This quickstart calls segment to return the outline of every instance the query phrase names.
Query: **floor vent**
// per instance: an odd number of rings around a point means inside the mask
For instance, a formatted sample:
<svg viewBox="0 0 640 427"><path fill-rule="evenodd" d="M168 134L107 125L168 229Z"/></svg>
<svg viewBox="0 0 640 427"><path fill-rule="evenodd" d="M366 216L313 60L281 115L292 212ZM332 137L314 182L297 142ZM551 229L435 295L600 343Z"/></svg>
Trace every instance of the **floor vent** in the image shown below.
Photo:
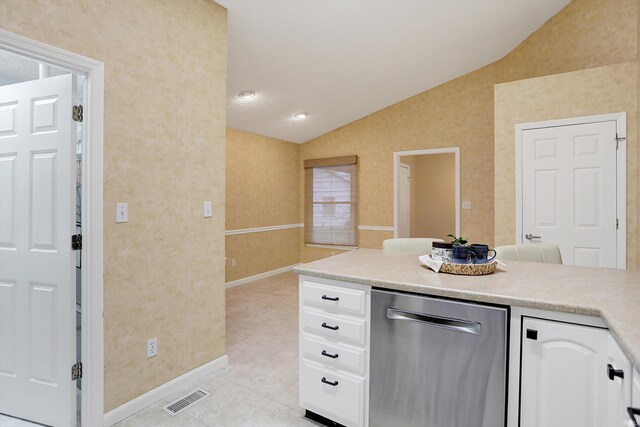
<svg viewBox="0 0 640 427"><path fill-rule="evenodd" d="M185 396L169 404L162 408L166 412L173 416L179 413L188 407L194 404L210 395L210 393L202 389L198 389Z"/></svg>

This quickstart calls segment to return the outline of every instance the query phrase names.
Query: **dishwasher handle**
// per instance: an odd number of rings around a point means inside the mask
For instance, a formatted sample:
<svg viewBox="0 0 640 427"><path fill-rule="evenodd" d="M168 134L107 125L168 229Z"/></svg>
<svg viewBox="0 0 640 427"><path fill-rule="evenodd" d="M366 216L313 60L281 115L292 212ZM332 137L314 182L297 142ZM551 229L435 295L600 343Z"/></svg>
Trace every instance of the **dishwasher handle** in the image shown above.
<svg viewBox="0 0 640 427"><path fill-rule="evenodd" d="M480 335L482 327L481 323L466 320L444 317L434 315L417 313L408 311L401 310L391 307L387 307L387 318L394 320L403 320L421 323L431 326L477 335Z"/></svg>

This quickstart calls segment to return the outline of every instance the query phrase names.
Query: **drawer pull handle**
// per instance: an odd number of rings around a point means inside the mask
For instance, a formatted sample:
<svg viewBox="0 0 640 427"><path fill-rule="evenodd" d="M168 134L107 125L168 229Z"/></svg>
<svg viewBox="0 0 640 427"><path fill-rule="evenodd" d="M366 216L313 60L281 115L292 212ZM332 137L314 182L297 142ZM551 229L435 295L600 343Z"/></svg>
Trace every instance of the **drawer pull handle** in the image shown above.
<svg viewBox="0 0 640 427"><path fill-rule="evenodd" d="M336 387L339 383L337 380L333 382L328 381L326 378L327 377L323 377L321 381L323 383L329 385Z"/></svg>
<svg viewBox="0 0 640 427"><path fill-rule="evenodd" d="M333 301L339 301L339 297L329 297L326 295L322 295L322 299L324 300Z"/></svg>
<svg viewBox="0 0 640 427"><path fill-rule="evenodd" d="M338 358L339 356L339 354L333 354L327 353L324 349L321 353L321 355L334 359Z"/></svg>
<svg viewBox="0 0 640 427"><path fill-rule="evenodd" d="M609 379L613 381L616 376L622 378L620 379L624 379L624 374L623 370L616 370L611 364L607 364L607 374L609 378Z"/></svg>
<svg viewBox="0 0 640 427"><path fill-rule="evenodd" d="M324 328L332 330L334 330L334 331L339 329L339 326L333 326L327 325L324 321L321 326Z"/></svg>
<svg viewBox="0 0 640 427"><path fill-rule="evenodd" d="M628 407L627 409L630 419L632 423L631 425L635 427L640 427L636 419L636 415L640 415L640 409L638 408Z"/></svg>

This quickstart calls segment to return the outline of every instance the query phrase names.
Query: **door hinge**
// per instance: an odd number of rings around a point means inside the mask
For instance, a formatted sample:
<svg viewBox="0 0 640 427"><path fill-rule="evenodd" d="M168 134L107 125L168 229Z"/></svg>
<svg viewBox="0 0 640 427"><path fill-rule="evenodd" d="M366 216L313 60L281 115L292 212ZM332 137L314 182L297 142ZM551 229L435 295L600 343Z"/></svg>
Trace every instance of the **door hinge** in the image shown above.
<svg viewBox="0 0 640 427"><path fill-rule="evenodd" d="M78 362L72 366L71 369L71 377L72 381L82 378L83 372L82 362Z"/></svg>
<svg viewBox="0 0 640 427"><path fill-rule="evenodd" d="M78 122L82 122L83 120L83 106L81 105L73 105L72 112L72 117L74 121Z"/></svg>
<svg viewBox="0 0 640 427"><path fill-rule="evenodd" d="M619 220L617 217L616 222L616 230L619 229Z"/></svg>
<svg viewBox="0 0 640 427"><path fill-rule="evenodd" d="M619 143L626 140L626 137L619 137L617 133L616 134L615 140L616 142L616 150L620 149L619 148Z"/></svg>
<svg viewBox="0 0 640 427"><path fill-rule="evenodd" d="M78 234L76 235L71 236L71 244L72 250L81 250L82 248L82 234Z"/></svg>

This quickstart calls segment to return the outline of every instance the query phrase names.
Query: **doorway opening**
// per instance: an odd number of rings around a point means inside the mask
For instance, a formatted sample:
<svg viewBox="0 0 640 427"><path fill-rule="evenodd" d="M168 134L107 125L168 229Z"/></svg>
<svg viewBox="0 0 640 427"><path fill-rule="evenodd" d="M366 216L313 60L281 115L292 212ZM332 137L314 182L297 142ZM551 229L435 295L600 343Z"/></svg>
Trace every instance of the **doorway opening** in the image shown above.
<svg viewBox="0 0 640 427"><path fill-rule="evenodd" d="M104 64L0 29L0 218L0 318L0 425L10 420L11 425L81 425L100 425L103 418L102 239L102 151Z"/></svg>
<svg viewBox="0 0 640 427"><path fill-rule="evenodd" d="M423 237L438 238L448 241L447 234L454 234L458 237L460 230L460 215L459 210L460 186L459 147L394 152L394 237Z"/></svg>

